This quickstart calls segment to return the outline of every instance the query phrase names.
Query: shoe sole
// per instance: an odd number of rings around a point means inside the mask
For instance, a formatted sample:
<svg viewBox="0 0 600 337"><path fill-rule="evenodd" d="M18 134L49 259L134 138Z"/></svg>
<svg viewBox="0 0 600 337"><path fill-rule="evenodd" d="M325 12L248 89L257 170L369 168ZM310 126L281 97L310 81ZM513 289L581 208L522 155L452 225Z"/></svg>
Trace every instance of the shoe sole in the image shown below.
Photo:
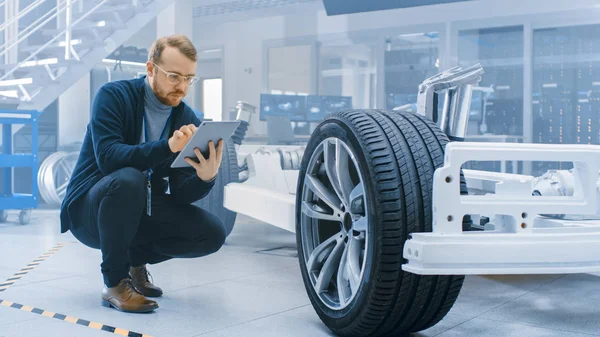
<svg viewBox="0 0 600 337"><path fill-rule="evenodd" d="M116 306L110 302L105 300L101 300L101 306L109 308L113 308L119 311L129 313L148 313L158 309L158 306L146 309L134 310L127 310L120 308Z"/></svg>

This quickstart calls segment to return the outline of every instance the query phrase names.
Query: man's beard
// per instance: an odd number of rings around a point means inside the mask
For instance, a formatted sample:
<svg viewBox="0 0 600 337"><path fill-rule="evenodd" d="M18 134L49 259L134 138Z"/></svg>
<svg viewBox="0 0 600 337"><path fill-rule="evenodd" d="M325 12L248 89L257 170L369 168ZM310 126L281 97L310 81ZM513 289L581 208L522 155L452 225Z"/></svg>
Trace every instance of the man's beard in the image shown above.
<svg viewBox="0 0 600 337"><path fill-rule="evenodd" d="M177 91L172 91L174 92L169 92L165 94L162 93L162 92L156 95L160 102L166 105L171 106L178 106L185 95L183 92ZM175 97L175 96L179 96L180 97Z"/></svg>

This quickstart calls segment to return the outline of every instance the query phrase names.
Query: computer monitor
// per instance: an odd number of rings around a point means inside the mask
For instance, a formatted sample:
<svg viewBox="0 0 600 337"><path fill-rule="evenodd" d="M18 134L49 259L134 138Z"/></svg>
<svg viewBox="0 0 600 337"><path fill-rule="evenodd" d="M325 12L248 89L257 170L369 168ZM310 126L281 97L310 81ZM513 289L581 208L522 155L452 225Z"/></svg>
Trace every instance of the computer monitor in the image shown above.
<svg viewBox="0 0 600 337"><path fill-rule="evenodd" d="M293 123L294 121L301 122L306 120L307 101L306 96L284 95L261 94L260 107L260 121L266 121L271 116L288 117Z"/></svg>
<svg viewBox="0 0 600 337"><path fill-rule="evenodd" d="M352 97L346 96L321 96L311 95L307 97L307 103L306 120L309 122L318 122L324 119L328 114L352 109Z"/></svg>

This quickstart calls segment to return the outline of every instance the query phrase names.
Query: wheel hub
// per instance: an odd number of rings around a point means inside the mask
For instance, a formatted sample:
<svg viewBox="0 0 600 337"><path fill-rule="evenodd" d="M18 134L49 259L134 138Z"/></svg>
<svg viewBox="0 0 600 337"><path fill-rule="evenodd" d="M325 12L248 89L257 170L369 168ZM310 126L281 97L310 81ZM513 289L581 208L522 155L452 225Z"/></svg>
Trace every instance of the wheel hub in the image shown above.
<svg viewBox="0 0 600 337"><path fill-rule="evenodd" d="M353 221L352 217L350 213L345 213L345 215L343 217L342 226L342 230L346 233L350 232L352 229Z"/></svg>

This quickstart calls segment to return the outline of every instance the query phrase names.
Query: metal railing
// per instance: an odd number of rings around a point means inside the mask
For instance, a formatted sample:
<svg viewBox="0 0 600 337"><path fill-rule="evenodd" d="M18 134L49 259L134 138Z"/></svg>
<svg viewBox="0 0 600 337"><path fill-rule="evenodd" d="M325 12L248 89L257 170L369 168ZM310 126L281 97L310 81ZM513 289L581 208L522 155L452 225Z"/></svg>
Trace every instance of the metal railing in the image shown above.
<svg viewBox="0 0 600 337"><path fill-rule="evenodd" d="M70 32L72 26L77 24L86 18L95 11L106 3L109 0L102 0L95 6L72 23L70 19L66 19L66 28L52 38L22 61L18 62L17 65L0 77L0 81L7 79L11 75L25 63L32 60L37 55L64 35L65 35L65 55L73 55L78 61L79 59L72 45ZM75 2L83 0L66 0L66 6L58 9L57 12L36 27L20 38L4 50L0 51L0 56L4 55L11 48L15 46L42 28L47 23L54 18L55 18L62 12L72 7ZM72 14L69 10L68 15Z"/></svg>
<svg viewBox="0 0 600 337"><path fill-rule="evenodd" d="M92 8L85 9L83 0L37 0L20 11L14 6L15 0L0 0L0 8L4 7L10 12L6 18L6 22L0 23L0 33L7 37L6 41L0 46L0 58L4 57L5 62L9 64L8 71L2 74L0 78L0 86L16 87L21 93L21 100L30 100L34 97L27 90L24 85L33 83L33 78L15 78L14 73L21 68L39 65L43 66L51 79L56 81L57 76L49 65L59 63L55 55L53 59L53 63L46 60L38 60L38 55L54 45L62 48L64 42L64 60L74 59L80 60L78 53L73 46L82 42L78 39L73 39L72 28L87 18L101 7L107 4L111 0L97 0L97 3L91 4ZM23 59L18 57L19 45L50 24L53 24L52 20L56 20L56 26L51 28L58 31L42 45ZM39 13L33 11L46 1L52 1L53 8L40 15ZM134 8L143 7L154 0L124 0L123 4L130 2ZM18 26L20 21L28 14L35 15L34 21L23 28ZM78 13L77 19L73 21L73 13ZM0 98L7 95L0 94ZM89 4L89 0L84 4Z"/></svg>
<svg viewBox="0 0 600 337"><path fill-rule="evenodd" d="M40 24L41 21L46 19L48 15L50 15L61 6L64 2L59 2L57 6L51 10L45 13L41 16L38 19L28 26L19 31L17 35L13 40L9 40L5 41L3 45L0 46L0 56L4 54L7 50L12 49L14 45L20 43L22 40L20 38L29 31L41 25L43 25L50 21L52 18L49 19ZM0 32L6 29L9 25L9 23L12 23L23 17L33 9L33 8L25 13L26 9L13 18L11 18L10 22L0 26ZM12 45L6 46L14 40L19 40ZM45 0L39 0L39 4L45 2Z"/></svg>
<svg viewBox="0 0 600 337"><path fill-rule="evenodd" d="M17 21L36 8L40 5L46 1L44 0L37 0L25 8L15 16L14 17L6 18L6 21L1 25L0 26L0 32L4 31L10 24ZM1 5L6 5L3 1Z"/></svg>
<svg viewBox="0 0 600 337"><path fill-rule="evenodd" d="M48 12L42 17L46 16L49 13L51 13L56 10L56 13L45 19L43 22L38 24L39 19L24 29L24 31L28 31L28 32L12 41L8 41L3 47L5 48L0 50L0 56L5 55L8 51L17 46L22 42L33 34L38 31L53 19L58 17L58 15L67 9L69 5L59 8L62 3L59 3L59 5ZM11 42L13 43L6 47L4 46L7 44ZM81 0L71 0L76 2ZM59 36L63 33L56 35ZM68 0L64 3L68 3ZM69 22L71 20L66 20Z"/></svg>

